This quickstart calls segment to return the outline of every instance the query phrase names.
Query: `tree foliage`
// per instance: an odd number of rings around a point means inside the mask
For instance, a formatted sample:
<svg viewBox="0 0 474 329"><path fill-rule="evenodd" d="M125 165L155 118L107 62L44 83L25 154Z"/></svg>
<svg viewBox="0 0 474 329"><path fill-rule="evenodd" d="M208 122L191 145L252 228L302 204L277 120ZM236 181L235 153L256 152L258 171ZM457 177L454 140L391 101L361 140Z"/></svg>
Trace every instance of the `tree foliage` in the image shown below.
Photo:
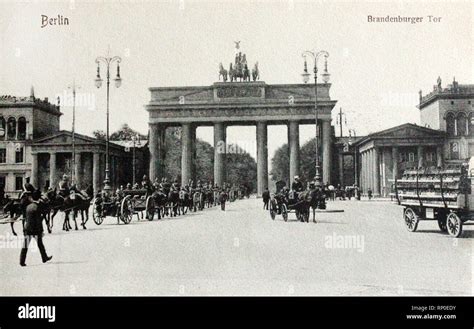
<svg viewBox="0 0 474 329"><path fill-rule="evenodd" d="M299 175L303 182L307 182L313 179L315 175L315 140L314 138L304 144L300 149L300 162ZM289 154L288 145L285 144L276 150L271 160L272 165L271 176L275 182L281 180L288 182L289 180Z"/></svg>
<svg viewBox="0 0 474 329"><path fill-rule="evenodd" d="M226 162L227 183L239 185L244 183L248 185L252 190L256 189L257 166L255 161L248 153L243 151L241 147L236 146L228 148L238 151L236 153L228 154ZM170 127L166 130L165 139L166 151L164 164L165 176L170 180L177 179L180 183L181 177L181 128L177 127ZM196 144L195 169L196 181L209 182L213 182L214 166L214 150L213 146L204 141L197 139ZM138 134L125 123L118 131L114 132L110 135L110 140L131 140L132 136ZM97 139L106 140L106 135L102 130L97 130L92 133ZM145 140L148 136L140 135L141 139Z"/></svg>

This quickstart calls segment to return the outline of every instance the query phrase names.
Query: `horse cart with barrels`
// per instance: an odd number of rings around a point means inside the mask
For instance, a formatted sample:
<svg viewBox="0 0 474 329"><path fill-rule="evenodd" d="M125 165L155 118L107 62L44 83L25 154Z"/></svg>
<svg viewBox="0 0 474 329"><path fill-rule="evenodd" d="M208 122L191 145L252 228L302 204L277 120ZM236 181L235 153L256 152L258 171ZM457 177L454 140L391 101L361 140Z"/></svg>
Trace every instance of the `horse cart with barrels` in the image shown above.
<svg viewBox="0 0 474 329"><path fill-rule="evenodd" d="M398 204L404 207L403 214L404 221L407 228L410 232L416 231L420 222L426 220L436 220L441 231L447 232L454 237L458 237L462 235L463 225L466 221L474 219L474 196L472 193L472 184L474 181L474 156L468 164L456 164L448 165L442 169L433 167L429 168L409 169L404 171L401 179L394 180L394 191L391 195L396 197Z"/></svg>
<svg viewBox="0 0 474 329"><path fill-rule="evenodd" d="M134 215L141 215L142 212L146 210L147 190L143 189L138 190L125 190L114 196L109 196L105 194L98 194L93 201L93 220L98 225L102 224L103 220L108 216L116 217L119 220L126 224L130 223Z"/></svg>

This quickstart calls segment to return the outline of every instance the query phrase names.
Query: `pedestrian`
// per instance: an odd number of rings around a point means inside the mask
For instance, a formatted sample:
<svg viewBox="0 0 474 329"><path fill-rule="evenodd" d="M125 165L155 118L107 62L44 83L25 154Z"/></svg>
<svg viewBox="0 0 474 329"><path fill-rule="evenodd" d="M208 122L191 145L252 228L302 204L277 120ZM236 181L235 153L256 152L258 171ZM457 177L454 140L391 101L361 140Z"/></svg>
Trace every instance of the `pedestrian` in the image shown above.
<svg viewBox="0 0 474 329"><path fill-rule="evenodd" d="M268 210L269 203L270 199L270 193L268 188L266 188L264 192L263 191L262 195L264 206L264 210Z"/></svg>
<svg viewBox="0 0 474 329"><path fill-rule="evenodd" d="M26 207L26 218L24 232L24 242L23 247L21 251L20 258L20 266L26 266L26 258L29 244L33 238L36 240L42 259L43 263L51 260L53 256L48 256L45 249L43 242L43 230L41 208L42 206L40 202L41 193L39 190L35 190L32 194L31 198L32 202Z"/></svg>
<svg viewBox="0 0 474 329"><path fill-rule="evenodd" d="M219 195L219 201L221 206L221 210L224 211L225 211L225 204L227 200L228 196L225 190L226 189L222 189Z"/></svg>
<svg viewBox="0 0 474 329"><path fill-rule="evenodd" d="M369 201L370 200L372 199L372 189L369 187L367 191Z"/></svg>

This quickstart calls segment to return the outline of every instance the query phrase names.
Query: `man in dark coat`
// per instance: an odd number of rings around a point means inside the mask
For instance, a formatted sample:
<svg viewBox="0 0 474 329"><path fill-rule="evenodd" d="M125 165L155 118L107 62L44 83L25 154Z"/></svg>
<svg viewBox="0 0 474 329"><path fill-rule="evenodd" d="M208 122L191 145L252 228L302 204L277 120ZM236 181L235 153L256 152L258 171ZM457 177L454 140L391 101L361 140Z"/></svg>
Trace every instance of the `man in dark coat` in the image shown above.
<svg viewBox="0 0 474 329"><path fill-rule="evenodd" d="M23 247L21 251L20 258L20 266L26 266L26 258L29 244L33 238L37 240L37 244L42 258L43 264L52 259L52 256L47 256L47 254L42 240L43 236L43 230L41 210L40 208L41 206L40 201L41 194L39 190L35 190L32 194L32 202L27 206L26 211L26 218L24 232L24 242Z"/></svg>
<svg viewBox="0 0 474 329"><path fill-rule="evenodd" d="M268 210L268 207L270 199L270 193L267 187L264 192L263 191L262 195L264 206L264 210Z"/></svg>
<svg viewBox="0 0 474 329"><path fill-rule="evenodd" d="M228 198L228 195L225 189L222 189L219 195L219 202L221 206L221 210L224 211L225 211L225 204Z"/></svg>

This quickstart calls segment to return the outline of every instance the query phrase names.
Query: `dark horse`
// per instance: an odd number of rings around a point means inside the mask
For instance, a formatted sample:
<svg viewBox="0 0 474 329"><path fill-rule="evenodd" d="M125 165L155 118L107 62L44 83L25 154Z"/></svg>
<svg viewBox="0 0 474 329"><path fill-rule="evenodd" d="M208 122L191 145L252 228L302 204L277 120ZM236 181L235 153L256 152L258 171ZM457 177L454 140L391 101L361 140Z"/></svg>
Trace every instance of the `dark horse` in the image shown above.
<svg viewBox="0 0 474 329"><path fill-rule="evenodd" d="M89 209L93 193L93 189L90 185L86 190L79 192L71 192L71 194L65 197L57 193L57 189L52 189L47 192L46 196L49 201L48 203L49 207L49 215L48 224L52 230L54 218L59 211L64 212L65 215L63 225L63 230L68 231L72 228L69 221L69 217L72 213L76 231L78 228L76 218L79 211L81 215L81 226L86 229L85 225L89 218Z"/></svg>
<svg viewBox="0 0 474 329"><path fill-rule="evenodd" d="M26 192L23 192L19 199L9 199L7 196L7 200L3 209L4 214L8 214L13 235L18 236L14 229L14 224L17 219L21 217L22 226L24 230L25 218L24 219L26 208L32 201L30 193ZM47 222L48 232L51 233L50 226L49 228L47 217L48 212L47 211L47 201L41 198L41 205L40 210L43 217Z"/></svg>

